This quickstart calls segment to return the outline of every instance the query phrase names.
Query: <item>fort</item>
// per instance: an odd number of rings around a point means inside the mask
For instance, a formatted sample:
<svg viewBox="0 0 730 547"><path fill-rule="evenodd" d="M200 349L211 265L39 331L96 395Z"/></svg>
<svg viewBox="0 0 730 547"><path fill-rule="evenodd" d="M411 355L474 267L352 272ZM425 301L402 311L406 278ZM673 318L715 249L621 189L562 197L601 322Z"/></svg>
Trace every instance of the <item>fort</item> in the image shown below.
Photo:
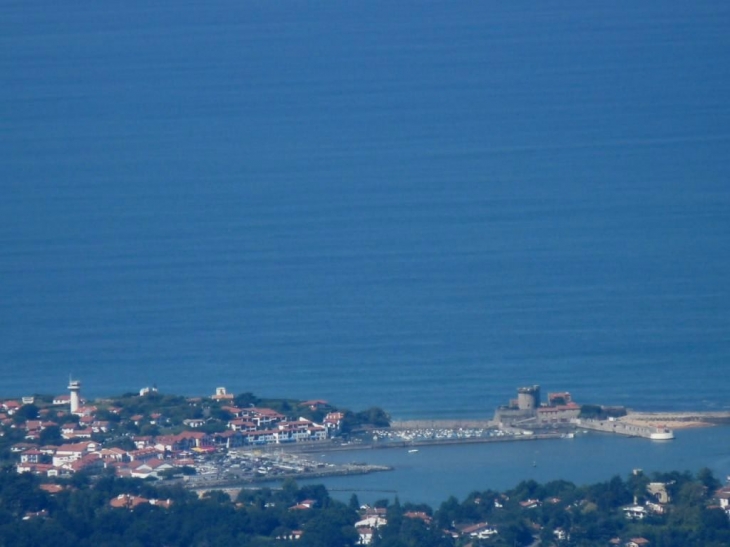
<svg viewBox="0 0 730 547"><path fill-rule="evenodd" d="M517 392L517 398L510 400L509 404L497 408L494 415L494 421L502 427L546 427L571 424L580 414L581 407L572 401L572 397L569 392L549 393L547 404L541 403L541 390L539 384L525 387L518 387Z"/></svg>
<svg viewBox="0 0 730 547"><path fill-rule="evenodd" d="M510 400L509 404L497 408L494 415L494 421L505 431L516 428L540 430L551 429L584 429L635 437L647 438L653 440L669 440L674 438L674 432L665 425L649 423L642 423L622 418L628 413L624 407L604 407L592 405L582 406L575 403L569 392L548 393L548 403L542 403L540 385L517 388L517 398ZM598 414L593 415L586 412L587 407Z"/></svg>

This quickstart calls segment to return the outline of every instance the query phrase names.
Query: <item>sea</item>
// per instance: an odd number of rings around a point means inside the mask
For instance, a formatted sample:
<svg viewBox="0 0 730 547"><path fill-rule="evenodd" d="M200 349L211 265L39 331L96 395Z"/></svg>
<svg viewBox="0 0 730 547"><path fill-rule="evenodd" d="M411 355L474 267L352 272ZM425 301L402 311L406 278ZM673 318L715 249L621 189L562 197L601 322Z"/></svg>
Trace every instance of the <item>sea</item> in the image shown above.
<svg viewBox="0 0 730 547"><path fill-rule="evenodd" d="M379 405L397 419L487 418L522 385L541 384L543 392L569 391L577 402L622 405L641 410L730 410L730 32L730 3L718 1L512 2L247 0L71 3L39 1L0 4L0 385L3 396L64 392L70 376L82 382L82 395L99 398L155 386L162 392L206 396L220 386L265 397L317 398L354 411ZM566 467L566 472L590 465L587 457Z"/></svg>

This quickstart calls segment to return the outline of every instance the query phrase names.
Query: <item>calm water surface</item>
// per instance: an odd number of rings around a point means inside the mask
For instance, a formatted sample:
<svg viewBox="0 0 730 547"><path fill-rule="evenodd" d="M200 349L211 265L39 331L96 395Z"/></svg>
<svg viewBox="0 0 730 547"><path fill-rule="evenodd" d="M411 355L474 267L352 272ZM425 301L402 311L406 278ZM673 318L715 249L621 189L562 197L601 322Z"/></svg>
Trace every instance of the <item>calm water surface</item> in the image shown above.
<svg viewBox="0 0 730 547"><path fill-rule="evenodd" d="M267 396L321 398L355 409L379 404L397 417L475 417L488 415L523 383L541 383L546 390L570 390L577 400L621 404L642 408L728 408L730 340L730 168L730 33L730 5L723 2L616 2L606 5L564 0L549 4L486 2L458 6L445 2L212 2L130 2L81 6L43 1L0 5L0 370L3 394L60 393L72 372L89 396L116 394L156 383L164 392L211 394L217 385Z"/></svg>
<svg viewBox="0 0 730 547"><path fill-rule="evenodd" d="M543 484L552 480L568 480L579 485L606 481L616 474L624 479L635 469L642 469L647 473L678 470L695 473L703 467L711 468L717 478L724 479L730 472L730 435L727 427L677 431L675 441L659 442L594 433L578 434L575 439L420 447L418 453L410 453L405 449L366 450L323 454L318 458L325 462L342 463L362 461L395 467L393 471L360 476L339 477L300 482L324 483L334 496L345 501L355 492L362 503L385 498L392 499L397 495L401 502L427 503L436 508L452 494L462 501L472 491L494 490L503 491L514 487L522 480L533 479Z"/></svg>

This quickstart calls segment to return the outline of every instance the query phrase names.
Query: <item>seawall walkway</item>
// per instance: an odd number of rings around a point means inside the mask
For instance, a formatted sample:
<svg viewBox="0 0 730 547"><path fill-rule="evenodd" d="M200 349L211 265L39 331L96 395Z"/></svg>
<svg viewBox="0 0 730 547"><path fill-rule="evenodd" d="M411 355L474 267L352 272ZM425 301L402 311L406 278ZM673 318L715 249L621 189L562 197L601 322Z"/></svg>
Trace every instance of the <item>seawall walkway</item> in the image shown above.
<svg viewBox="0 0 730 547"><path fill-rule="evenodd" d="M592 420L580 419L576 421L576 426L580 428L634 437L640 437L655 440L670 440L674 438L674 434L671 429L646 425L639 425L632 423L627 423L616 420Z"/></svg>

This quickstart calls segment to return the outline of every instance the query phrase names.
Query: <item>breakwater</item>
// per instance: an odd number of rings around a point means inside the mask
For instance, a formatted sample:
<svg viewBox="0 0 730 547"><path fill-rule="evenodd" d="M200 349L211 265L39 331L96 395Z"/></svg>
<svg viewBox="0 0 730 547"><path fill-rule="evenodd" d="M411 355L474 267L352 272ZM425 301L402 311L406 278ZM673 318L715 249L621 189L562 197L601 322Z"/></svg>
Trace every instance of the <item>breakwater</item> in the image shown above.
<svg viewBox="0 0 730 547"><path fill-rule="evenodd" d="M579 428L610 433L633 437L640 437L655 440L670 440L674 438L674 434L672 430L665 427L657 427L649 425L642 425L624 422L617 420L592 420L580 419L575 423Z"/></svg>

